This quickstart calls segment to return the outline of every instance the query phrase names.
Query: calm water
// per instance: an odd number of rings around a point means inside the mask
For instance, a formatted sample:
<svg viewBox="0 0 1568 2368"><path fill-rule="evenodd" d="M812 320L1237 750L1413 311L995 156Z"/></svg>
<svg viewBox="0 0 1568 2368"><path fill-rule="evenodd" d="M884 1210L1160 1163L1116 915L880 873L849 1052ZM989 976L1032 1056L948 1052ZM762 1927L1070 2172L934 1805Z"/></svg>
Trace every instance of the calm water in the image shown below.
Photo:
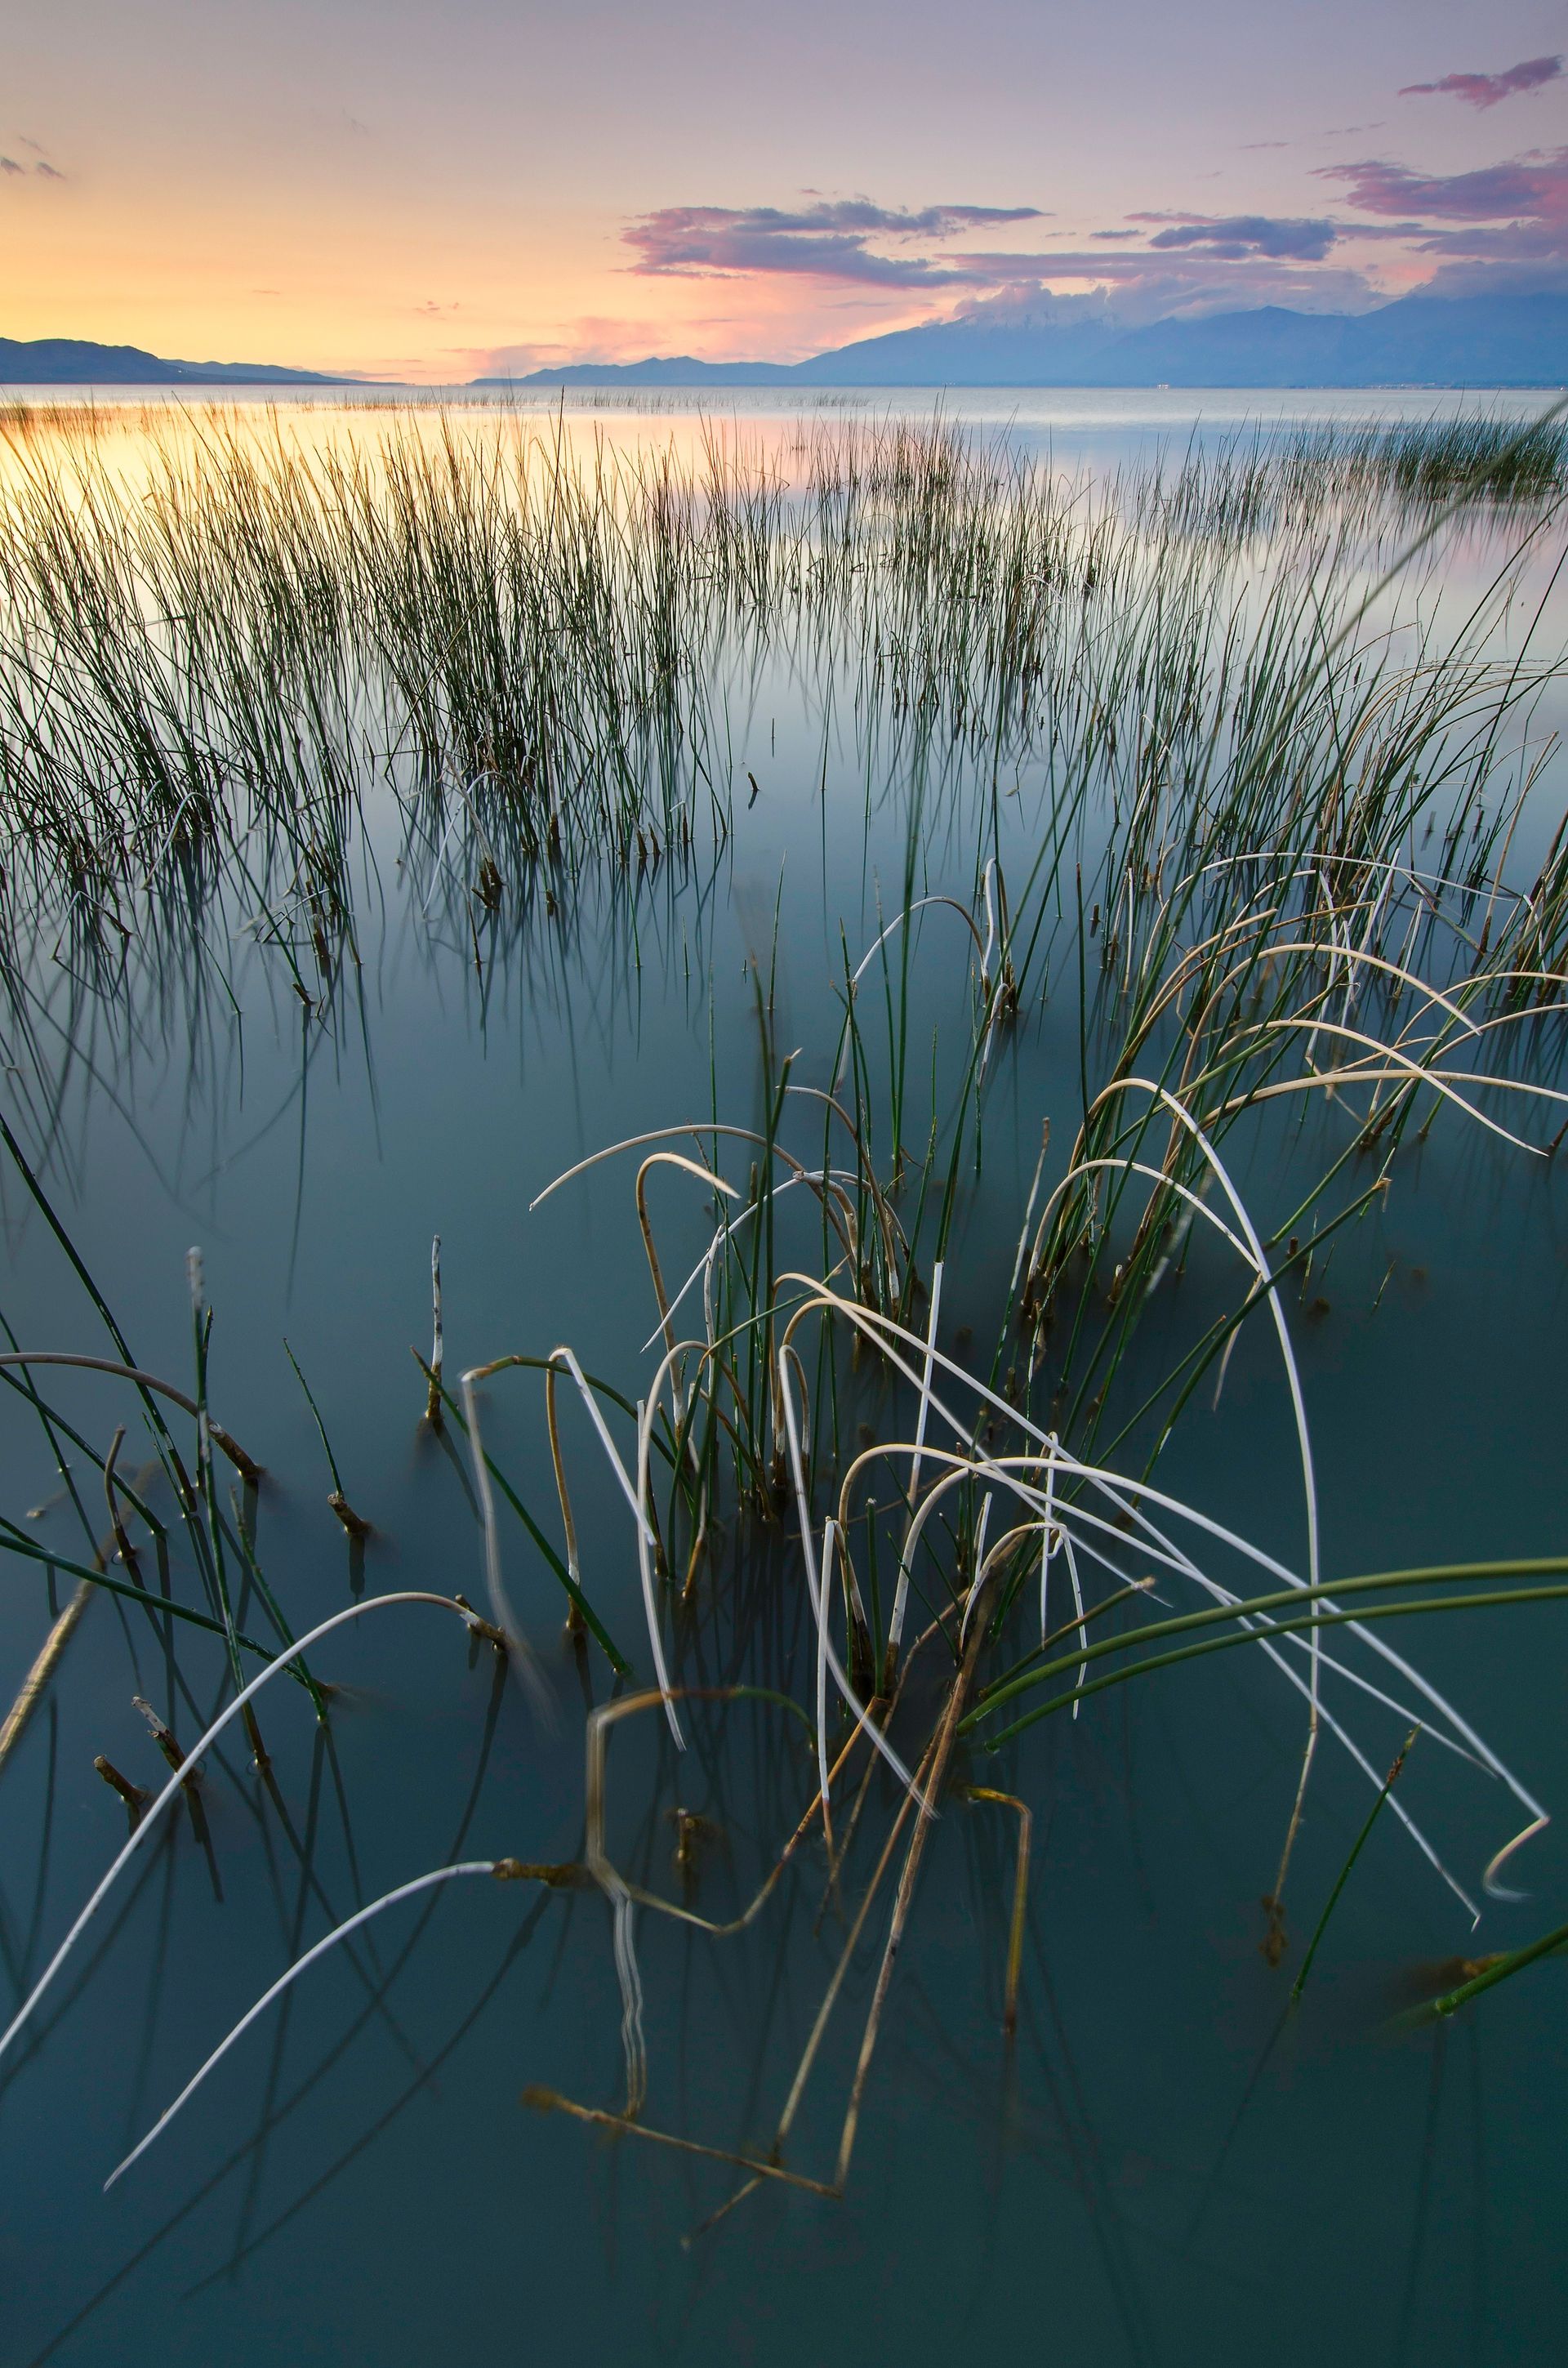
<svg viewBox="0 0 1568 2368"><path fill-rule="evenodd" d="M205 1789L212 1843L151 1850L3 2089L0 2361L23 2363L517 2361L937 2362L1039 2345L1082 2363L1505 2363L1544 2355L1564 2304L1562 1966L1550 1959L1436 2036L1390 2028L1436 1962L1518 1945L1562 1918L1568 1877L1555 1826L1517 1862L1528 1901L1488 1904L1480 1931L1391 1817L1381 1820L1346 1889L1297 2019L1258 1946L1303 1739L1296 1697L1248 1654L1108 1695L975 1773L1021 1789L1037 1816L1020 2025L1011 2050L1000 2032L1013 1826L955 1799L929 1851L842 2203L766 2191L687 2245L733 2189L725 2166L526 2110L529 2083L613 2110L621 2078L619 2006L606 1904L595 1894L463 1883L373 1926L355 1964L340 1950L238 2047L155 2150L106 2197L100 2183L255 1996L332 1920L448 1856L573 1860L583 1847L583 1685L551 1574L515 1525L503 1532L508 1594L542 1658L550 1717L432 1611L361 1620L323 1649L341 1694L326 1750L294 1688L262 1697L285 1812L217 1770ZM430 1235L442 1235L449 1369L562 1342L634 1396L656 1318L623 1157L529 1212L550 1178L603 1144L690 1115L753 1120L760 1095L752 972L777 941L777 1033L807 1083L831 1083L844 937L858 960L915 850L920 889L973 899L976 783L918 780L782 654L732 688L733 835L718 860L620 885L585 873L558 913L500 927L477 972L463 894L413 860L392 802L367 818L358 974L325 1024L303 1014L265 936L226 913L221 985L138 950L122 987L73 990L67 948L32 948L30 1111L52 1105L47 1183L143 1367L189 1372L187 1247L205 1252L215 1411L267 1467L262 1550L297 1631L346 1603L355 1575L284 1334L318 1398L349 1499L372 1520L368 1588L483 1587L467 1469L422 1429ZM1567 1226L1557 1167L1444 1122L1402 1157L1387 1210L1338 1238L1316 1315L1292 1310L1320 1479L1326 1573L1561 1549ZM654 2123L721 2148L766 2145L842 1941L814 1844L750 1931L722 1942L646 1915L638 1925ZM125 1831L95 1753L151 1787L164 1772L131 1697L163 1685L157 1653L98 1598L1 1781L0 1980L8 1998L37 1970ZM679 1775L646 1722L612 1748L611 1846L644 1884L679 1898L674 1805L709 1820L695 1897L716 1917L747 1897L812 1795L812 1759L756 1704L713 1714ZM1079 1115L1077 1006L1066 941L989 1083L983 1172L964 1186L943 1334L993 1317L1048 1113L1062 1156ZM1162 1483L1278 1554L1301 1557L1301 1488L1274 1351L1250 1332L1161 1463ZM1564 1796L1561 1607L1415 1625L1400 1642L1548 1804ZM948 413L1103 470L1192 432L1191 396L949 398ZM687 1681L811 1685L810 1622L782 1543L746 1634L701 1611L677 1634ZM7 1170L4 1313L25 1347L101 1348L92 1308ZM1467 1886L1520 1821L1498 1786L1423 1737L1400 1791ZM1290 1927L1298 1953L1368 1808L1364 1779L1324 1747L1290 1879ZM639 1639L631 1524L570 1412L585 1580L617 1637ZM1238 1179L1264 1225L1352 1129L1332 1107L1237 1145ZM830 2036L790 2158L827 2177L876 1960L869 1954ZM489 1384L485 1439L532 1507L554 1509L538 1374ZM937 909L920 927L911 1037L942 1062L967 1025L968 987ZM46 1630L37 1568L13 1560L0 1600L0 1695L9 1702ZM5 1507L46 1508L59 1483L18 1400L0 1425ZM1360 395L1224 399L1201 426L1366 418ZM667 1271L684 1277L708 1238L692 1194L654 1183ZM53 1395L97 1444L129 1414L111 1383L69 1376ZM1433 598L1461 606L1495 564L1485 537L1449 551ZM222 1699L222 1658L182 1647L185 1731ZM1039 773L1003 823L1009 876L1041 825ZM1551 766L1513 860L1526 871L1564 801ZM1380 1768L1403 1740L1401 1720L1368 1703L1357 1728ZM665 405L604 414L619 438L683 430ZM1442 397L1377 398L1383 416L1431 416ZM58 1506L32 1531L74 1551Z"/></svg>

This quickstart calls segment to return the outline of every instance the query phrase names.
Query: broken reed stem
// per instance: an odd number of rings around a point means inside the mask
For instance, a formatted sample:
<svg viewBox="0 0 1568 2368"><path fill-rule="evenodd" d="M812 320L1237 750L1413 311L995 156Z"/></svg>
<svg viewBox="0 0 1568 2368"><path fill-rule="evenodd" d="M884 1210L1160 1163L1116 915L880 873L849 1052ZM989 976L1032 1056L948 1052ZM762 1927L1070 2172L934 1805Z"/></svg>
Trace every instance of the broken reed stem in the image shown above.
<svg viewBox="0 0 1568 2368"><path fill-rule="evenodd" d="M327 1500L328 1505L351 1540L361 1543L372 1535L371 1524L357 1513L338 1489L329 1493Z"/></svg>
<svg viewBox="0 0 1568 2368"><path fill-rule="evenodd" d="M44 1644L0 1728L0 1770L4 1767L47 1685L92 1592L93 1582L85 1577L80 1580L73 1597L56 1619Z"/></svg>
<svg viewBox="0 0 1568 2368"><path fill-rule="evenodd" d="M451 1599L465 1612L471 1634L482 1638L490 1643L504 1657L508 1650L507 1638L501 1628L477 1614L467 1598L459 1592ZM509 1865L520 1863L516 1861L508 1861Z"/></svg>
<svg viewBox="0 0 1568 2368"><path fill-rule="evenodd" d="M171 1769L177 1771L185 1767L185 1756L172 1731L145 1699L137 1694L131 1704L146 1720L158 1748ZM184 1777L183 1788L193 1832L199 1843L204 1848L208 1846L210 1836L203 1804L200 1798L199 1775L193 1772Z"/></svg>
<svg viewBox="0 0 1568 2368"><path fill-rule="evenodd" d="M523 1861L513 1856L495 1861L490 1870L494 1878L499 1882L525 1881L537 1882L551 1889L586 1889L594 1887L592 1875L583 1862L576 1861L555 1862ZM491 1641L497 1641L494 1631Z"/></svg>
<svg viewBox="0 0 1568 2368"><path fill-rule="evenodd" d="M1016 2033L1022 1953L1027 1924L1028 1884L1032 1839L1032 1811L1021 1797L986 1786L973 1785L965 1788L970 1800L987 1801L1013 1808L1018 1815L1019 1827L1013 1906L1010 1926L1005 1986L1004 2031L1010 2040Z"/></svg>
<svg viewBox="0 0 1568 2368"><path fill-rule="evenodd" d="M93 1764L96 1770L109 1787L117 1793L126 1806L131 1831L135 1831L140 1824L144 1811L153 1799L153 1795L130 1780L103 1754L96 1755Z"/></svg>

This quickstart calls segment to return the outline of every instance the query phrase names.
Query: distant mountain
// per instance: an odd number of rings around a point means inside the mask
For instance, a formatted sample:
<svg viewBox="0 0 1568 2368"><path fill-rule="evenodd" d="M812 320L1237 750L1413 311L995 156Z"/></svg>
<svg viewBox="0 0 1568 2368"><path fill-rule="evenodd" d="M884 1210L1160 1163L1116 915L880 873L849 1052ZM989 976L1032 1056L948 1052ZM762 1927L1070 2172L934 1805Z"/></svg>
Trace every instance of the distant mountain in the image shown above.
<svg viewBox="0 0 1568 2368"><path fill-rule="evenodd" d="M572 385L893 387L1028 387L1554 386L1568 384L1568 295L1483 295L1460 300L1412 295L1362 314L1305 313L1277 307L1171 319L1129 330L1100 324L996 326L976 318L933 324L862 340L794 365L702 362L687 358L661 358L627 365L578 365L535 372L511 382L527 386Z"/></svg>
<svg viewBox="0 0 1568 2368"><path fill-rule="evenodd" d="M352 382L323 374L268 364L192 362L165 359L131 346L117 347L68 338L19 341L0 337L0 385L233 385L237 384L326 385Z"/></svg>
<svg viewBox="0 0 1568 2368"><path fill-rule="evenodd" d="M558 386L629 384L686 388L711 385L747 386L828 382L804 380L802 374L815 364L782 365L762 362L713 363L684 356L655 358L626 365L577 364L514 377L483 377L469 382L477 389L495 389L517 386Z"/></svg>

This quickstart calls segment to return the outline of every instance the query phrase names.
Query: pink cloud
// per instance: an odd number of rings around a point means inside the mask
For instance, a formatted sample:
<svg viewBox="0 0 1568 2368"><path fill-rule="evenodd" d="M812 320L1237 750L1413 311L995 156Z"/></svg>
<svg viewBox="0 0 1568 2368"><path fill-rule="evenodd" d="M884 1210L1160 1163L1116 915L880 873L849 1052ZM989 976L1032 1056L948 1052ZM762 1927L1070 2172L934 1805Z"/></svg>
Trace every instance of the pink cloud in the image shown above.
<svg viewBox="0 0 1568 2368"><path fill-rule="evenodd" d="M1449 95L1480 109L1490 108L1511 96L1535 90L1562 75L1564 60L1561 54L1528 60L1497 74L1454 73L1432 83L1403 86L1399 95Z"/></svg>
<svg viewBox="0 0 1568 2368"><path fill-rule="evenodd" d="M1165 289L1177 268L1185 290L1239 289L1255 270L1267 278L1269 295L1282 292L1271 267L1290 273L1291 293L1301 284L1294 267L1320 265L1344 235L1392 235L1325 219L1165 212L1131 214L1132 228L1093 233L1096 244L1121 245L1123 253L907 251L915 240L935 245L988 223L1039 219L1038 209L945 206L895 211L857 199L817 203L794 212L769 208L682 207L661 210L630 223L622 235L638 257L631 269L643 276L679 277L798 275L914 293L1011 290L1036 296L1050 280L1086 278L1127 283L1152 279Z"/></svg>

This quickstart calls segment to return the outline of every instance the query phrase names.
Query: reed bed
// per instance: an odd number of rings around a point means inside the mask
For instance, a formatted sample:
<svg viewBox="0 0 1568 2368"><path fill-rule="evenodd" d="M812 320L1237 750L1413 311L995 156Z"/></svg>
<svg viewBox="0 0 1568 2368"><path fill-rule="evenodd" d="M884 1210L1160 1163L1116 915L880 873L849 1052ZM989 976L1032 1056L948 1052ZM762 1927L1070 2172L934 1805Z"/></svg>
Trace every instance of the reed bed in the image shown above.
<svg viewBox="0 0 1568 2368"><path fill-rule="evenodd" d="M149 963L166 1003L201 976L220 1004L231 994L219 950L241 925L273 953L280 990L326 1009L358 964L361 922L385 897L369 849L371 820L392 802L408 864L463 942L554 913L586 876L710 873L722 858L744 762L731 723L767 666L786 669L852 724L869 777L918 783L978 841L975 872L1001 848L1001 798L1031 797L1046 848L1034 888L1062 914L1062 868L1113 826L1130 832L1123 882L1141 880L1157 853L1192 875L1259 848L1346 846L1387 861L1407 815L1428 821L1445 762L1469 803L1445 819L1448 855L1486 795L1550 667L1528 653L1506 677L1491 666L1488 634L1518 580L1508 566L1468 628L1438 632L1408 575L1395 615L1366 589L1409 505L1385 505L1375 534L1326 508L1322 455L1233 450L1098 491L943 424L806 422L770 448L708 429L694 459L566 441L564 427L396 413L380 431L203 413L124 423L87 410L10 438L0 509L0 949L13 1006L6 1057L35 1066L40 945L93 985ZM1494 806L1468 859L1478 879L1500 842ZM1342 747L1357 780L1355 805L1338 789Z"/></svg>
<svg viewBox="0 0 1568 2368"><path fill-rule="evenodd" d="M723 838L733 768L715 697L727 660L767 643L831 661L902 715L1009 761L1076 731L1085 760L1127 745L1153 688L1199 746L1214 735L1228 686L1214 675L1214 614L1239 609L1235 534L1263 514L1296 513L1314 487L1314 518L1366 462L1353 438L1326 472L1318 451L1196 456L1176 479L1108 499L944 425L808 423L775 450L708 429L696 460L565 440L564 427L396 413L376 433L199 412L124 425L87 407L58 421L0 424L0 759L11 896L70 894L78 928L132 927L141 882L179 860L289 881L340 937L358 802L385 786L494 846L476 860L493 898L537 867L572 872L591 857L644 862ZM1362 551L1338 531L1303 549L1304 515L1247 637L1270 643L1272 666L1315 663L1320 619L1350 598ZM1373 471L1385 490L1466 480L1447 453L1458 431L1402 431L1431 466ZM1531 443L1491 440L1471 465L1477 492L1525 469Z"/></svg>
<svg viewBox="0 0 1568 2368"><path fill-rule="evenodd" d="M1197 535L1246 540L1316 528L1331 516L1369 532L1381 521L1415 519L1457 505L1485 522L1524 518L1551 506L1568 485L1568 435L1557 406L1541 418L1522 423L1483 413L1390 426L1381 422L1305 428L1273 436L1242 431L1206 446L1194 442L1175 465L1144 469L1132 490L1142 515Z"/></svg>
<svg viewBox="0 0 1568 2368"><path fill-rule="evenodd" d="M812 426L768 454L711 437L697 464L396 420L375 448L255 436L215 416L191 445L155 431L148 495L131 504L90 422L41 460L16 443L1 522L0 716L16 1026L40 1024L18 931L28 909L139 945L174 874L216 904L238 865L313 1012L351 966L361 804L393 797L430 890L531 922L594 863L645 882L716 863L732 817L720 689L772 654L845 703L868 775L909 793L903 888L868 941L841 940L838 1036L810 1063L783 1046L767 961L753 970L758 1095L744 1118L693 1108L556 1176L542 1198L619 1161L651 1285L645 1360L607 1380L563 1343L495 1344L457 1374L435 1257L437 1348L410 1383L469 1472L485 1609L432 1588L367 1597L296 1638L264 1568L253 1464L209 1403L213 1315L193 1265L191 1386L142 1371L16 1130L6 1150L113 1349L0 1354L0 1374L66 1472L68 1440L102 1478L104 1514L66 1476L82 1540L69 1557L0 1522L0 1549L133 1605L162 1641L176 1693L180 1629L222 1645L228 1698L150 1804L0 2041L11 2046L200 1757L242 1719L259 1784L276 1784L255 1703L285 1675L330 1719L330 1637L379 1608L443 1607L540 1702L548 1684L506 1584L519 1543L551 1574L588 1672L583 1855L570 1866L454 1857L335 1923L272 1984L121 2167L127 2169L266 2006L376 1914L470 1874L600 1894L621 1992L625 2096L611 2107L535 2089L533 2104L729 2165L734 2203L764 2183L842 2194L934 1823L961 1804L1009 1819L1017 1851L997 1897L1005 2027L1017 2023L1037 1767L1025 1734L1132 1681L1250 1645L1297 1723L1301 1774L1270 1879L1267 1951L1287 1953L1282 1902L1320 1748L1346 1753L1369 1797L1471 1915L1549 1816L1534 1789L1395 1643L1394 1622L1564 1600L1568 1557L1330 1576L1295 1331L1312 1261L1401 1188L1400 1153L1435 1126L1470 1129L1522 1166L1550 1158L1567 1123L1568 860L1539 709L1564 661L1531 630L1500 660L1495 635L1561 498L1562 450L1468 429L1335 447L1340 511L1321 497L1319 450L1204 461L1103 497L945 427ZM808 1865L844 1908L842 1945L771 2127L729 2149L657 2121L644 2033L638 1919L666 1916L717 1942L752 1926ZM719 1755L742 1708L801 1730L811 1753L770 1870L733 1917L708 1916L622 1867L610 1773L625 1721L663 1722L657 1778L678 1819L685 1756ZM1290 1551L1165 1486L1161 1460L1200 1390L1219 1404L1243 1327L1272 1341L1301 1517ZM980 1190L990 1102L1048 998L1077 1008L1076 1122L1044 1129L1000 1286L966 1273L964 1220ZM1390 1726L1485 1780L1503 1814L1478 1880L1388 1773ZM43 1375L63 1358L136 1395L172 1519L51 1398ZM1475 499L1510 506L1522 539L1468 615L1443 609L1435 536ZM799 2159L797 2125L858 1971L870 1986L831 2161ZM492 1395L536 1390L557 1502L528 1503L484 1437ZM624 1507L639 1626L583 1553L574 1504L608 1486ZM911 979L940 961L951 1015L926 1082ZM962 831L968 876L927 891L932 837ZM757 1639L785 1607L807 1649L776 1667ZM310 1390L342 1528L362 1533Z"/></svg>
<svg viewBox="0 0 1568 2368"><path fill-rule="evenodd" d="M1525 505L1547 501L1562 490L1568 469L1568 431L1557 418L1534 425L1523 435L1509 423L1479 416L1439 428L1429 425L1395 428L1370 441L1369 460L1357 454L1356 462L1401 496L1436 505L1461 494L1497 505Z"/></svg>

